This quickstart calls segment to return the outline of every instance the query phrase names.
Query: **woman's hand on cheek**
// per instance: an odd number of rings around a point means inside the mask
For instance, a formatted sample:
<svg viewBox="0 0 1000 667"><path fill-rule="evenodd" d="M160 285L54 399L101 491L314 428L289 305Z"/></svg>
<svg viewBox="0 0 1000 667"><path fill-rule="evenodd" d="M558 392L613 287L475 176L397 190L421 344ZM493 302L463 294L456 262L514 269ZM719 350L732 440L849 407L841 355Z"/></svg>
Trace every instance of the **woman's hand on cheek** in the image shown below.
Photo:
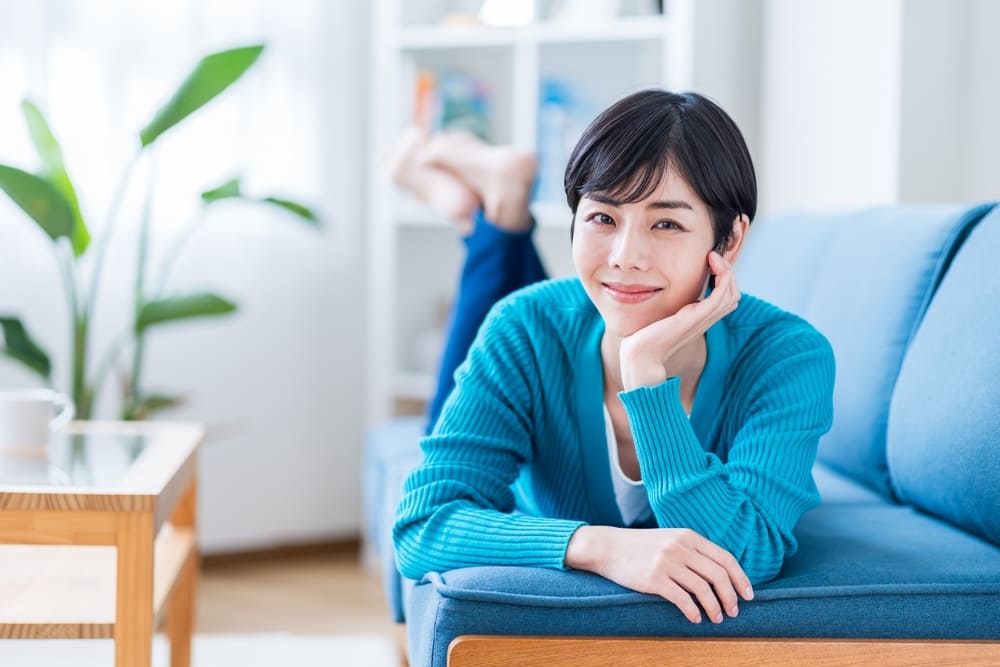
<svg viewBox="0 0 1000 667"><path fill-rule="evenodd" d="M711 326L736 309L740 295L731 264L713 250L708 257L709 268L715 276L715 287L709 296L699 301L686 305L673 315L648 325L622 340L620 351L620 359L623 387L626 391L641 386L655 386L667 379L666 362L678 351L697 337L703 335Z"/></svg>
<svg viewBox="0 0 1000 667"><path fill-rule="evenodd" d="M738 613L739 597L748 600L754 598L751 583L737 561L729 552L690 529L631 529L597 526L582 526L574 535L567 548L566 566L593 572L630 589L660 596L673 604L694 624L702 621L701 608L713 623L720 623L726 615L734 618Z"/></svg>

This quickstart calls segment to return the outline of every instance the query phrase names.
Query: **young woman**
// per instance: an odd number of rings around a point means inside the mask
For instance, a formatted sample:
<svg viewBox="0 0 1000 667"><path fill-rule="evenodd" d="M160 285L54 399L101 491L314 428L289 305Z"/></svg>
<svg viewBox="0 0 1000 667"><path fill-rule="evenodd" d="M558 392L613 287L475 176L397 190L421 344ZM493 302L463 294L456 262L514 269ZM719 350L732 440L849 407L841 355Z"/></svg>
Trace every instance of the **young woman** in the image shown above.
<svg viewBox="0 0 1000 667"><path fill-rule="evenodd" d="M475 565L513 565L589 570L634 590L661 595L694 623L737 615L739 599L753 598L752 584L772 578L797 545L792 531L802 514L819 502L811 474L818 439L831 425L834 360L828 341L805 321L740 292L732 272L756 209L756 181L751 159L738 127L716 104L699 95L650 90L628 96L601 113L584 132L567 165L564 185L573 217L571 233L575 278L540 282L505 297L490 310L423 445L424 463L407 479L394 530L398 566L405 577ZM484 146L467 137L441 137L423 147L420 164L452 179L452 217L463 218L478 203L456 310L454 336L494 294L543 274L531 241L530 192L534 160L513 149Z"/></svg>

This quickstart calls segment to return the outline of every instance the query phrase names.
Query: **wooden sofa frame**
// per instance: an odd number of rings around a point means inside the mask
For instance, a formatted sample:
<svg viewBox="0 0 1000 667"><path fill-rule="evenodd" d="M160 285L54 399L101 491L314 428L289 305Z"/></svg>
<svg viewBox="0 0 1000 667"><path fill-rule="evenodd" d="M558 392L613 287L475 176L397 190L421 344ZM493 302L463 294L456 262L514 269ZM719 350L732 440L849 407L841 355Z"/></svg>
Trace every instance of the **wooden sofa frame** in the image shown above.
<svg viewBox="0 0 1000 667"><path fill-rule="evenodd" d="M933 665L992 666L1000 664L1000 641L819 639L687 638L599 638L466 635L456 638L449 647L448 667L492 667L498 665L528 667L572 666L577 667L676 665L744 666L749 665L825 665L836 666L875 665L890 667L908 665Z"/></svg>

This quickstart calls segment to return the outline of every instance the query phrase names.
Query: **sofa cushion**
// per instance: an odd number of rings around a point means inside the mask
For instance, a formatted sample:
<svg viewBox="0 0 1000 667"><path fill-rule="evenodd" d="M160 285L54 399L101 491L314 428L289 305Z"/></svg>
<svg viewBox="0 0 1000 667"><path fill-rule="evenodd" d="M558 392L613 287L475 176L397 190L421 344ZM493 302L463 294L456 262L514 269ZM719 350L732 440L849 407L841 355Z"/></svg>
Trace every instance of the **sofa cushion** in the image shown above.
<svg viewBox="0 0 1000 667"><path fill-rule="evenodd" d="M1000 544L1000 277L995 268L996 254L1000 247L1000 208L983 219L960 250L932 302L905 358L892 400L887 447L889 468L895 491L901 499Z"/></svg>
<svg viewBox="0 0 1000 667"><path fill-rule="evenodd" d="M520 635L903 638L1000 639L1000 548L908 507L884 504L825 505L804 515L799 527L800 548L773 582L756 587L755 601L741 603L739 616L719 624L690 624L674 606L655 596L636 593L590 573L514 567L477 567L426 576L412 591L408 600L408 632L411 664L444 665L449 642L463 634L516 634Z"/></svg>
<svg viewBox="0 0 1000 667"><path fill-rule="evenodd" d="M426 417L399 417L367 429L362 469L362 491L364 515L365 545L377 556L382 569L383 589L392 618L397 622L403 622L403 608L400 585L400 575L396 567L392 531L395 509L401 498L404 480L419 464L423 457L418 443L425 433Z"/></svg>
<svg viewBox="0 0 1000 667"><path fill-rule="evenodd" d="M857 213L786 215L757 222L737 267L741 288L806 318L830 339L837 361L833 428L819 443L819 460L886 496L891 496L885 449L886 428L891 395L905 351L956 248L989 207L919 206L891 206Z"/></svg>
<svg viewBox="0 0 1000 667"><path fill-rule="evenodd" d="M813 468L812 473L823 504L838 504L849 503L853 504L866 503L874 503L878 504L886 502L884 498L869 488L830 468L821 462L817 462Z"/></svg>

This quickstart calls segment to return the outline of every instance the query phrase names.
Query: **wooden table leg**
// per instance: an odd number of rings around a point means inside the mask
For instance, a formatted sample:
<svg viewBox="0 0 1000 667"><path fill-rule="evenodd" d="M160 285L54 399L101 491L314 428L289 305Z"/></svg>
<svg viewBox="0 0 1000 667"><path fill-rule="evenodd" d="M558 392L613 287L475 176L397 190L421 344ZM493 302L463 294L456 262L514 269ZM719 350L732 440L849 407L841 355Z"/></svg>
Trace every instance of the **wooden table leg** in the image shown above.
<svg viewBox="0 0 1000 667"><path fill-rule="evenodd" d="M191 643L193 627L193 617L195 580L197 567L196 557L193 553L185 565L180 575L168 605L166 623L166 632L170 645L170 667L190 667L191 661Z"/></svg>
<svg viewBox="0 0 1000 667"><path fill-rule="evenodd" d="M146 512L125 512L118 515L117 526L117 578L115 627L114 634L116 667L150 667L151 661L153 622L153 579L154 555L153 514Z"/></svg>
<svg viewBox="0 0 1000 667"><path fill-rule="evenodd" d="M166 624L166 631L170 644L170 667L190 667L191 645L195 616L197 581L200 568L200 559L196 550L187 560L168 602ZM173 512L170 521L175 526L196 529L196 515L197 489L195 481L192 481L190 487Z"/></svg>

